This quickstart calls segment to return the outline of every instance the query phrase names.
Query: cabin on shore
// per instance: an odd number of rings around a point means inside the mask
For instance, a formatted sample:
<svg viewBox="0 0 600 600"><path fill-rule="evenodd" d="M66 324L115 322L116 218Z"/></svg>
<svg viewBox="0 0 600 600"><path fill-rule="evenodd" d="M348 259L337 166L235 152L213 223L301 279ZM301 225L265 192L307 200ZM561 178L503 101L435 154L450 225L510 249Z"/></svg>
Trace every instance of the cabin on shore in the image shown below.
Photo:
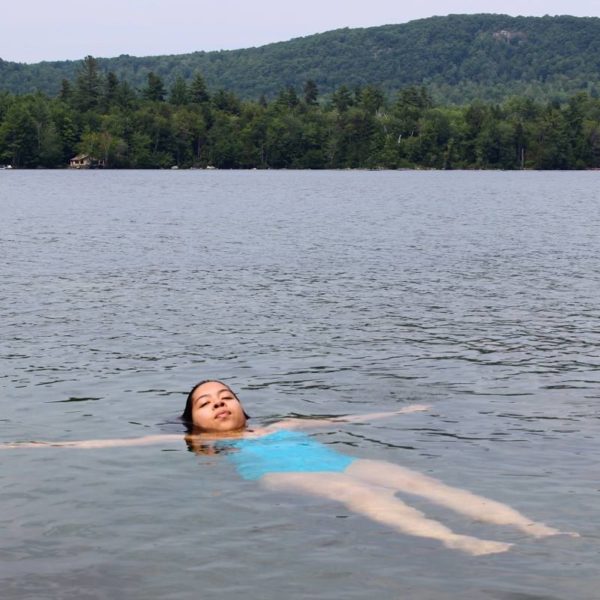
<svg viewBox="0 0 600 600"><path fill-rule="evenodd" d="M80 169L84 169L105 168L105 161L100 159L95 158L88 154L79 154L69 160L69 168Z"/></svg>

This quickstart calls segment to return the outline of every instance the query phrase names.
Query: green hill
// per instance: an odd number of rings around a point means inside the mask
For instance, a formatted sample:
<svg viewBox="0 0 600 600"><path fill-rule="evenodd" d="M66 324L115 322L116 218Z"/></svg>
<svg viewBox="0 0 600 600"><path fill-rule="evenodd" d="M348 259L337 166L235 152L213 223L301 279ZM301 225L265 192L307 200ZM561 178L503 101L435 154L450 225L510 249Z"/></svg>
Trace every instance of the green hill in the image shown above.
<svg viewBox="0 0 600 600"><path fill-rule="evenodd" d="M151 71L160 76L169 87L179 75L190 81L196 72L201 72L210 88L231 90L244 98L273 97L282 87L294 86L299 90L308 79L315 80L321 94L328 94L341 85L376 84L389 93L412 84L426 84L436 99L449 103L463 103L476 97L497 102L511 95L523 95L538 99L563 99L578 91L586 91L595 96L600 92L600 18L556 17L512 17L501 15L479 14L428 18L403 24L357 29L342 29L249 49L139 58L125 55L98 59L100 69L112 72L138 89L144 86ZM0 88L15 93L23 93L39 90L52 95L58 93L63 78L73 79L80 65L79 61L45 62L30 65L0 61Z"/></svg>

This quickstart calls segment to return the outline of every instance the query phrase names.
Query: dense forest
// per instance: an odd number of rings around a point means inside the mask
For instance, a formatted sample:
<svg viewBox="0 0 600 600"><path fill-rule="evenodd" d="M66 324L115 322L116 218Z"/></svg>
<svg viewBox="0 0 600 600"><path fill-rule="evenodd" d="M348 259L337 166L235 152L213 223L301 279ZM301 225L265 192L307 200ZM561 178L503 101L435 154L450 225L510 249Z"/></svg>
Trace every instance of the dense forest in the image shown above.
<svg viewBox="0 0 600 600"><path fill-rule="evenodd" d="M461 105L476 99L499 103L516 95L540 101L563 101L583 90L594 97L600 94L600 19L569 17L515 17L479 14L428 18L403 24L357 29L342 29L259 47L232 51L203 52L181 55L146 57L123 56L98 59L99 69L112 73L135 89L144 88L149 73L157 74L169 88L180 78L190 85L196 72L200 72L211 89L227 89L246 101L263 96L270 100L275 98L281 89L290 86L300 89L306 80L314 81L324 96L330 95L343 84L349 87L375 85L389 95L411 85L425 85L436 102ZM75 79L79 63L74 61L46 62L31 65L0 61L0 89L17 94L40 92L53 96L59 94L62 79Z"/></svg>
<svg viewBox="0 0 600 600"><path fill-rule="evenodd" d="M373 85L348 87L343 84L323 99L315 82L308 79L301 88L285 87L272 99L244 100L231 91L210 89L199 72L189 84L181 77L168 87L159 75L149 72L145 86L138 92L111 72L103 73L94 57L87 57L80 65L73 81L63 80L59 96L52 97L39 93L17 95L0 91L0 162L16 168L62 168L76 153L86 154L107 168L206 168L415 168L572 169L600 167L600 100L582 91L564 103L536 101L518 96L499 104L477 100L462 106L436 105L426 87L409 86L392 95Z"/></svg>

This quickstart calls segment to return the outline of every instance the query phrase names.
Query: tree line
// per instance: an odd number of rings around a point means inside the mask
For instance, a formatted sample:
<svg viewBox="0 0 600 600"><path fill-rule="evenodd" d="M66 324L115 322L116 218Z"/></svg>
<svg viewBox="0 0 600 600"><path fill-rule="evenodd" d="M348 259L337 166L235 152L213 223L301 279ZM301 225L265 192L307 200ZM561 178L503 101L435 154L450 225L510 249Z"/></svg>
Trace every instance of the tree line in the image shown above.
<svg viewBox="0 0 600 600"><path fill-rule="evenodd" d="M462 106L436 105L426 87L409 86L392 95L373 85L337 87L333 93L322 97L314 81L306 81L302 88L285 87L272 99L243 100L230 90L209 90L201 73L196 73L189 83L180 76L168 87L161 77L150 71L145 86L137 90L111 72L102 73L95 58L86 56L73 80L63 80L59 95L0 93L0 163L19 168L63 168L77 153L90 155L110 168L242 168L338 169L351 168L518 169L573 169L600 168L600 100L582 91L565 102L542 102L518 96L497 104L477 100Z"/></svg>

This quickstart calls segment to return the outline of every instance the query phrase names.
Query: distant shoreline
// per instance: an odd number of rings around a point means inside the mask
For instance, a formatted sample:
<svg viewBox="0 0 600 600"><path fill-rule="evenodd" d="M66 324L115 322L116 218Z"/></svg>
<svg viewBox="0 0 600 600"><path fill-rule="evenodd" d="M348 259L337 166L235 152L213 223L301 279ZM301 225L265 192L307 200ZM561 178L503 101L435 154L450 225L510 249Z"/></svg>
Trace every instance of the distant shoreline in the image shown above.
<svg viewBox="0 0 600 600"><path fill-rule="evenodd" d="M541 173L546 172L595 172L600 171L599 167L576 169L537 169L533 168L515 169L473 168L442 169L438 168L326 168L321 169L299 168L239 168L225 169L192 167L188 168L150 168L146 169L136 168L113 168L91 169L75 169L67 167L55 168L36 167L28 168L0 167L0 170L24 172L112 172L180 172L198 171L207 172L287 172L379 172L445 172L449 173L462 172L504 172L508 173L527 172Z"/></svg>

